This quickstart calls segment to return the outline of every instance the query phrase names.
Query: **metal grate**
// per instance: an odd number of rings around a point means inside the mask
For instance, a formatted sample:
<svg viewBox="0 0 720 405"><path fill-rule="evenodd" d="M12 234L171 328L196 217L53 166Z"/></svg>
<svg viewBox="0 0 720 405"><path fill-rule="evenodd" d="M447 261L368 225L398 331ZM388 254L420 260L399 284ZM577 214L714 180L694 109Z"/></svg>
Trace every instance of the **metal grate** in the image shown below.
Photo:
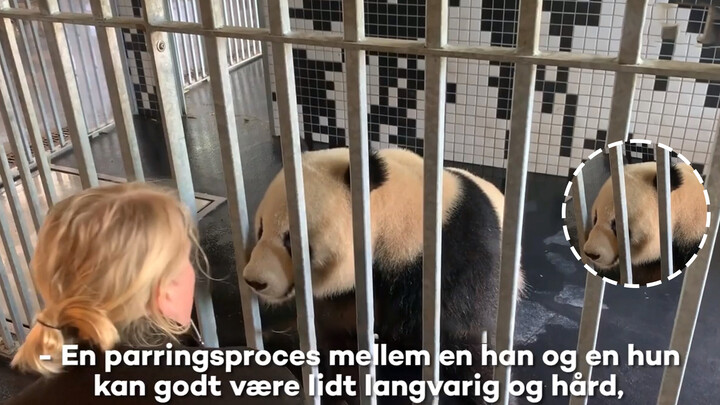
<svg viewBox="0 0 720 405"><path fill-rule="evenodd" d="M268 1L269 29L226 25L223 18L224 4L219 0L198 2L202 23L168 21L167 6L163 0L145 0L142 19L112 16L109 0L91 0L93 17L86 14L59 13L58 1L42 0L39 11L18 10L1 1L0 17L7 27L10 20L39 21L45 29L56 76L83 187L95 187L99 183L88 142L88 134L63 24L94 25L99 32L106 28L141 29L149 33L147 51L155 76L159 115L162 119L176 186L184 202L194 209L196 205L178 98L176 59L167 49L172 34L205 35L207 67L212 82L231 217L239 219L232 225L238 270L242 270L249 226L232 96L229 82L227 53L234 40L271 42L282 155L288 190L295 275L301 349L315 349L314 316L311 286L300 141L301 137L293 48L312 46L345 50L348 63L348 121L353 179L353 202L354 244L366 255L357 257L358 317L361 345L369 345L373 330L368 248L367 137L371 132L365 83L368 66L365 56L388 54L418 55L424 60L425 84L425 123L422 146L426 164L424 220L427 224L424 237L424 348L433 353L431 366L426 369L423 378L438 380L440 229L437 218L445 142L448 58L476 61L510 69L514 101L509 109L507 159L514 162L507 171L500 297L497 330L497 350L512 349L515 320L515 281L518 275L527 174L530 164L532 122L539 65L560 68L601 70L613 78L605 142L610 145L627 140L639 74L715 81L720 75L720 65L670 60L641 60L641 35L645 26L647 1L629 1L624 8L620 43L609 40L607 53L555 52L542 48L539 39L542 26L543 1L525 0L519 3L517 35L502 36L493 46L448 44L449 0L435 0L408 8L409 14L423 19L423 42L392 32L370 31L365 23L388 16L372 2L345 0L343 34L318 35L291 27L289 2L278 0ZM676 404L717 232L720 195L720 165L709 166L708 186L713 214L707 246L696 260L696 269L686 276L670 347L681 352L682 366L665 369L658 404ZM109 34L100 40L101 59L109 80L108 90L115 118L127 118L129 109L121 63L110 57L114 45ZM589 275L578 344L582 352L595 347L604 285ZM241 285L248 343L261 348L260 321L256 298ZM196 304L203 334L209 346L217 345L213 307L207 290L200 290ZM131 125L120 130L125 167L130 177L143 178ZM623 170L620 147L610 149L617 212L624 211ZM629 271L626 214L618 219L624 282L632 283ZM12 182L6 180L10 169L1 153L3 181L15 208L19 198ZM510 368L498 367L495 374L502 382L502 403L507 403ZM28 224L14 208L13 217L19 228ZM720 162L720 145L714 144L713 161ZM39 166L47 164L47 155L34 156ZM592 368L583 363L583 379L588 379ZM28 200L37 199L37 190L26 190ZM9 30L0 30L0 40L8 42ZM36 228L43 218L35 211L32 219ZM10 48L10 57L19 61L18 49ZM319 403L319 398L311 398L306 390L306 403ZM32 245L26 239L25 254L31 256ZM580 219L587 207L577 202ZM572 403L584 403L588 398L574 397ZM317 371L306 365L304 375ZM8 117L11 113L7 99L4 106ZM498 1L491 1L490 9L497 8ZM362 403L373 403L373 398L364 398ZM576 195L585 195L581 187Z"/></svg>

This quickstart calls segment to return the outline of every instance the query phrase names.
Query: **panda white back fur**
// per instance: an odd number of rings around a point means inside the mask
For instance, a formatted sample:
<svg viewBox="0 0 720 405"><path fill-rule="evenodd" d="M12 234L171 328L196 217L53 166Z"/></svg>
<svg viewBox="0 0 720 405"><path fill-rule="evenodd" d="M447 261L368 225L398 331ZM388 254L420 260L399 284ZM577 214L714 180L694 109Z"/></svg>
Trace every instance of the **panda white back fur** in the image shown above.
<svg viewBox="0 0 720 405"><path fill-rule="evenodd" d="M441 349L446 350L469 350L479 356L483 330L488 332L489 346L493 347L499 284L499 274L504 196L493 184L462 170L446 169L443 174L442 202L443 206L441 296ZM398 149L386 149L370 154L370 202L375 314L375 332L388 349L422 349L423 165L423 158L410 151ZM319 347L327 349L356 349L353 245L349 167L349 152L346 147L304 153L302 160L312 272L313 294L316 300L316 321ZM294 296L294 287L284 175L282 170L269 186L256 214L255 227L257 242L242 276L265 303L283 303ZM441 378L473 381L475 373L481 372L483 379L490 378L493 369L479 366L479 359L475 358L473 367L443 367ZM421 380L421 368L392 368L377 370L378 378ZM443 398L440 403L482 403L480 398ZM404 403L408 398L379 398L380 403ZM523 291L524 281L522 272L517 288ZM357 368L345 370L352 374Z"/></svg>
<svg viewBox="0 0 720 405"><path fill-rule="evenodd" d="M625 165L626 195L629 225L633 282L639 284L645 284L661 279L660 258L660 235L657 190L657 164L653 162L646 162ZM691 166L683 163L671 165L671 216L673 239L674 269L683 269L686 263L697 250L705 231L707 209L702 185L697 179ZM619 251L616 233L614 200L611 179L607 179L593 204L591 212L593 224L583 249L598 271L613 278L619 278Z"/></svg>

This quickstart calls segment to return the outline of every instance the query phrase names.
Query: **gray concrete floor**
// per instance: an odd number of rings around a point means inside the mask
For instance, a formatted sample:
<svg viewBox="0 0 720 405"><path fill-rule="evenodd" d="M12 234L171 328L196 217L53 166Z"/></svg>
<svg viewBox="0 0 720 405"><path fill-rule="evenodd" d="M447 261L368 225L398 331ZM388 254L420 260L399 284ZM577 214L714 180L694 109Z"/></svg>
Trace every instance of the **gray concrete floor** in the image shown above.
<svg viewBox="0 0 720 405"><path fill-rule="evenodd" d="M528 180L523 248L523 258L530 290L528 298L519 305L515 338L516 347L533 351L538 360L545 350L571 350L576 348L586 273L573 257L563 236L560 208L567 179L531 173ZM667 349L683 277L650 289L631 290L607 286L597 348L618 350L623 364L628 343L633 343L640 349ZM271 140L261 63L253 63L232 74L248 204L251 217L268 183L281 167L280 151L277 140ZM224 279L212 285L221 345L244 344L242 317L234 265L232 240L226 206L222 206L200 221L202 244L210 261L213 275ZM720 278L717 256L713 262L679 404L715 404L720 394L718 383L720 315L711 304L720 300ZM196 191L219 195L225 194L210 88L205 83L188 94L187 140ZM589 404L655 404L662 374L662 367L595 367L594 378L605 379L612 373L617 374L620 388L626 393L623 400L598 397L589 399ZM168 179L170 175L161 129L154 123L138 122L138 134L146 175L151 179ZM124 176L116 138L110 134L93 140L92 145L99 172L109 175ZM543 380L547 389L554 372L567 382L571 377L554 368L538 365L534 367L514 369L514 378L526 381L533 379ZM0 364L0 399L28 381L16 376ZM465 166L503 187L504 177L502 170ZM263 322L267 328L292 313L291 309L264 313ZM66 166L75 165L72 153L58 159L55 163ZM542 404L567 404L567 399L546 396Z"/></svg>

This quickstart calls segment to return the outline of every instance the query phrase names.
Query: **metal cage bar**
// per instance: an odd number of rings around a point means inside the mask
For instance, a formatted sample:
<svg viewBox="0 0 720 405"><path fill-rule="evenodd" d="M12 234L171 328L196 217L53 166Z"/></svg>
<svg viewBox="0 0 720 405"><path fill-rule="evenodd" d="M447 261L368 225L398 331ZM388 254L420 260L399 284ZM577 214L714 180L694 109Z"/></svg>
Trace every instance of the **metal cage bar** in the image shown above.
<svg viewBox="0 0 720 405"><path fill-rule="evenodd" d="M582 375L585 382L590 381L592 373L592 368L585 359L588 352L595 349L596 345L605 287L605 282L595 274L588 272L586 276L585 292L578 334L578 344L577 348L578 370ZM575 213L578 243L580 250L579 254L584 258L585 263L589 262L581 248L585 244L587 231L592 227L591 218L588 211L583 173L579 171L574 180L572 190L574 213ZM588 396L571 396L569 405L587 405ZM587 270L593 270L590 266L586 265Z"/></svg>
<svg viewBox="0 0 720 405"><path fill-rule="evenodd" d="M95 187L99 184L96 170L90 147L87 127L84 116L79 90L63 24L48 21L43 24L49 52L52 61L58 87L70 134L83 188ZM38 0L42 15L50 16L59 14L58 0Z"/></svg>
<svg viewBox="0 0 720 405"><path fill-rule="evenodd" d="M209 36L215 36L262 41L279 41L285 44L310 45L335 48L370 50L380 52L441 56L474 60L483 60L501 62L524 62L528 63L599 70L714 80L720 75L720 64L699 64L692 62L665 60L645 60L632 63L619 63L617 56L603 56L580 53L554 52L536 52L531 55L524 54L517 49L492 46L472 46L448 45L442 48L426 47L423 42L401 39L379 38L374 37L355 42L345 41L342 35L318 35L311 32L296 31L279 39L266 28L256 28L229 26L216 30L205 30L197 23L170 21L151 23L136 17L115 17L104 20L97 20L92 15L72 13L59 13L48 15L32 10L18 9L1 9L0 17L24 20L85 25L151 30L160 30L170 33L188 33Z"/></svg>
<svg viewBox="0 0 720 405"><path fill-rule="evenodd" d="M26 154L24 138L20 120L20 117L27 117L27 114L18 110L19 105L15 103L13 99L15 94L14 89L10 85L11 81L15 82L16 86L20 86L18 76L15 76L13 81L7 61L2 52L0 50L0 67L2 74L5 78L4 83L0 84L2 86L3 100L0 104L4 104L6 109L10 113L10 105L14 105L12 108L13 114L2 114L3 118L9 120L9 124L7 134L11 149L17 160L17 168L24 185L23 189L31 216L35 229L39 228L44 216L39 203L37 192L30 170L29 163L28 154ZM26 129L31 132L31 127ZM6 45L0 41L0 45ZM23 102L27 101L23 98Z"/></svg>
<svg viewBox="0 0 720 405"><path fill-rule="evenodd" d="M0 291L4 298L7 307L10 313L10 318L21 343L26 339L26 332L23 326L23 318L15 298L10 281L4 265L0 260ZM0 321L0 331L4 335L7 330L7 336L4 341L10 345L15 341L7 328L7 323L2 310L0 308L0 313L3 317Z"/></svg>
<svg viewBox="0 0 720 405"><path fill-rule="evenodd" d="M130 98L125 81L125 76L120 45L114 28L107 27L96 30L102 62L108 87L108 93L114 117L115 124L126 176L129 181L144 181L144 175L139 152ZM110 0L90 0L91 9L94 16L100 19L112 17L112 10Z"/></svg>
<svg viewBox="0 0 720 405"><path fill-rule="evenodd" d="M0 143L0 177L3 183L3 187L11 209L24 254L27 262L29 263L33 255L33 247L30 236L31 232L25 218L13 174L10 168L5 148ZM19 123L16 117L10 92L9 84L4 72L0 70L0 116L4 122L7 133L9 138L20 136L20 128Z"/></svg>
<svg viewBox="0 0 720 405"><path fill-rule="evenodd" d="M45 101L41 94L38 77L34 63L32 63L29 38L33 38L36 48L40 49L38 38L38 31L36 25L30 21L18 21L19 37L22 43L24 52L22 55L24 57L23 64L27 65L29 76L33 83L32 87L35 95L45 131L45 136L51 152L55 150L51 135L51 124L49 121L51 117L48 117L45 106ZM46 87L50 89L45 61L40 52L38 52L40 67ZM49 97L54 118L59 131L60 130L59 119L53 97ZM18 7L18 0L12 0L8 1L4 0L0 8L9 7ZM25 6L30 7L27 1ZM28 34L28 27L30 27L30 31ZM49 89L48 93L52 93Z"/></svg>
<svg viewBox="0 0 720 405"><path fill-rule="evenodd" d="M169 34L164 31L150 31L150 46L152 50L152 61L156 77L160 111L163 122L163 128L171 166L172 176L179 193L180 198L188 207L195 218L197 214L193 183L185 137L185 128L179 101L180 96L175 79L176 70L175 61L169 49ZM204 282L199 282L196 287L195 304L200 330L208 347L215 347L219 345L213 305L208 284ZM168 15L164 0L144 0L144 13L148 23L158 23L166 21Z"/></svg>
<svg viewBox="0 0 720 405"><path fill-rule="evenodd" d="M20 97L20 103L23 109L26 126L34 152L35 162L38 168L46 199L49 206L53 205L57 199L54 185L51 178L49 161L42 140L36 112L28 84L28 79L25 73L25 67L21 57L21 52L17 45L17 40L12 22L8 19L3 19L0 23L0 47L6 51L5 60L9 62L9 69L15 77L15 86ZM34 212L39 209L38 202L29 196L34 220L37 227L42 221L43 212ZM30 189L32 194L36 193L33 182L29 173L29 168L24 167L28 160L24 159L20 161L24 181L33 185ZM13 148L17 149L20 145L14 135L8 137L13 139ZM38 94L39 105L43 107L42 97ZM34 76L34 68L30 67L30 74ZM41 109L41 113L45 119L45 113ZM37 84L34 90L38 91Z"/></svg>
<svg viewBox="0 0 720 405"><path fill-rule="evenodd" d="M613 192L615 216L615 224L618 243L618 249L620 272L620 284L633 285L630 243L629 239L628 216L623 160L623 149L629 123L629 117L624 119L623 132L613 131L612 138L608 130L608 138L613 139L621 138L615 145L610 147L610 160L611 180ZM610 118L610 128L613 128L613 122L618 123L618 119L614 119L613 112L621 106L629 106L632 101L632 94L635 83L634 74L626 74L634 77L626 77L632 81L631 87L619 86L620 80L616 80L613 99L613 105ZM620 94L616 98L615 94Z"/></svg>
<svg viewBox="0 0 720 405"><path fill-rule="evenodd" d="M241 297L246 340L248 345L259 350L263 348L263 341L258 299L243 280L242 273L245 266L247 249L250 245L249 236L253 230L248 215L242 165L231 80L229 73L229 65L227 57L228 38L206 38L205 47L209 69L210 80L214 100L223 169L227 194L229 214L233 237L237 275ZM200 17L205 27L211 29L223 26L223 7L222 0L200 1Z"/></svg>
<svg viewBox="0 0 720 405"><path fill-rule="evenodd" d="M202 36L197 36L198 57L200 65L199 81L207 77L206 65L204 56L205 54L204 50L205 44ZM190 3L193 20L198 22L200 18L198 14L198 5L196 4L196 0L194 0Z"/></svg>
<svg viewBox="0 0 720 405"><path fill-rule="evenodd" d="M496 351L512 350L515 325L515 317L517 301L517 287L519 277L525 196L531 137L531 123L535 89L536 65L528 63L517 63L515 67L512 111L508 159L513 165L508 165L505 192L503 231L501 252L500 288L499 292L496 337ZM519 26L524 28L518 31L518 54L532 55L538 52L542 6L542 0L524 0L520 5ZM509 403L510 396L508 391L511 375L510 367L499 365L495 370L495 377L501 385L499 403L505 405Z"/></svg>
<svg viewBox="0 0 720 405"><path fill-rule="evenodd" d="M89 128L95 129L107 124L106 118L108 109L106 104L107 102L100 91L101 87L101 83L97 68L95 65L97 62L97 58L92 39L86 27L82 26L74 25L74 29L77 35L78 49L80 56L80 60L85 61L83 41L87 47L87 51L90 55L89 60L93 62L92 66L85 65L82 68L86 75L88 89L92 89L93 84L96 86L97 92L89 91L88 96L88 100L92 105L94 102L93 95L96 95L102 108L99 112L97 108L91 108L94 112L96 119L95 125ZM82 12L83 4L83 0L68 0L68 8L70 12L75 12L75 6ZM93 80L89 77L92 72ZM102 110L103 116L99 115Z"/></svg>
<svg viewBox="0 0 720 405"><path fill-rule="evenodd" d="M372 267L371 224L369 177L369 144L367 114L367 86L366 53L362 50L354 50L346 53L347 71L346 69L349 142L354 254L358 350L372 352L374 340L374 305ZM345 38L349 41L358 41L365 37L364 12L363 0L343 0L343 17ZM360 402L364 405L374 405L377 401L375 393L366 396L367 389L365 376L369 375L375 381L375 368L372 363L367 366L359 366L359 391L361 395Z"/></svg>
<svg viewBox="0 0 720 405"><path fill-rule="evenodd" d="M424 165L423 206L423 269L422 298L423 349L429 353L431 362L423 371L423 379L438 383L440 376L439 356L440 350L441 276L442 258L443 190L443 173L446 86L447 74L447 57L433 55L426 58L426 78L425 89L426 93ZM426 4L426 46L440 48L447 44L448 18L448 0L429 0ZM426 404L437 404L439 399L428 394Z"/></svg>
<svg viewBox="0 0 720 405"><path fill-rule="evenodd" d="M674 271L672 246L673 232L671 224L671 195L670 172L670 156L668 147L659 143L656 147L657 165L657 192L658 198L659 220L661 259L661 273L663 279L668 279Z"/></svg>
<svg viewBox="0 0 720 405"><path fill-rule="evenodd" d="M292 45L277 40L272 42L272 48L277 90L277 97L280 120L282 157L288 203L292 257L294 268L297 314L297 323L301 350L305 351L316 350L316 341L313 297L312 293L311 268L310 264L303 175L301 159L299 121L298 117ZM288 4L285 0L268 0L270 30L277 37L285 36L291 31ZM310 374L317 374L317 367L305 364L302 370L305 389L305 403L319 405L321 397L309 395Z"/></svg>
<svg viewBox="0 0 720 405"><path fill-rule="evenodd" d="M670 349L677 351L680 355L680 365L665 368L658 396L658 405L677 405L681 389L701 304L718 233L718 228L720 216L720 163L720 125L717 132L713 155L713 161L706 183L706 187L710 203L709 210L710 214L708 231L703 250L703 243L696 259L693 263L695 267L692 271L687 271L684 277L682 288L670 342Z"/></svg>
<svg viewBox="0 0 720 405"><path fill-rule="evenodd" d="M33 299L30 295L30 287L21 263L16 251L15 241L12 236L12 232L4 209L0 207L0 235L10 267L18 292L22 306L29 320L35 317L35 312L33 303ZM38 302L42 302L40 295L36 294ZM18 323L15 325L22 325L22 323ZM1 271L6 269L0 269Z"/></svg>
<svg viewBox="0 0 720 405"><path fill-rule="evenodd" d="M618 240L620 273L620 283L625 284L633 284L630 244L629 238L624 171L622 156L623 145L628 135L634 95L636 84L636 74L629 72L618 72L615 78L608 128L608 141L610 148L610 165L614 199L616 231ZM642 42L642 35L647 7L647 0L633 0L626 3L618 60L619 64L632 64L640 62L640 50Z"/></svg>
<svg viewBox="0 0 720 405"><path fill-rule="evenodd" d="M1 307L0 309L0 342L2 345L0 348L4 346L12 351L15 346L14 338L13 338L8 325L7 316ZM4 271L4 266L0 264L0 271ZM7 296L4 297L7 299Z"/></svg>

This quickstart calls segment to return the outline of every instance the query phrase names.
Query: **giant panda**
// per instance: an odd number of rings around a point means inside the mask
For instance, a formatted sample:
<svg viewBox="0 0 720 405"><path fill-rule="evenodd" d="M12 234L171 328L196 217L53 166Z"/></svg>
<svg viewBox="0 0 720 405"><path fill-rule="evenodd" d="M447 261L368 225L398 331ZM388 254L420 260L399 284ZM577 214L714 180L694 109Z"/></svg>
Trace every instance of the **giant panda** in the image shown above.
<svg viewBox="0 0 720 405"><path fill-rule="evenodd" d="M464 170L447 168L443 172L442 193L441 350L469 350L474 354L473 367L441 367L441 379L476 381L474 373L481 373L481 380L492 379L492 367L481 367L479 358L484 330L487 334L489 348L493 347L498 297L504 196L494 185ZM411 151L400 149L384 149L369 153L371 233L376 343L386 344L389 350L422 350L423 186L423 158ZM318 348L330 350L357 350L354 285L355 278L349 158L348 148L333 148L303 153L302 158L313 292L315 307ZM281 170L270 184L257 210L255 218L255 235L257 239L243 273L244 280L265 303L282 304L293 298L295 289L284 174ZM421 369L413 367L377 368L377 379L422 380ZM453 398L441 398L441 404L484 403L478 398ZM379 403L397 404L410 403L407 398L379 397ZM521 269L517 288L521 295L524 288L524 277ZM345 374L357 373L357 366L341 370Z"/></svg>
<svg viewBox="0 0 720 405"><path fill-rule="evenodd" d="M638 163L624 165L629 231L634 284L647 284L661 279L660 255L661 257L657 180L657 163L653 162ZM670 172L671 196L671 215L673 264L676 271L683 269L690 258L698 251L701 240L705 234L707 209L703 187L696 177L691 166L684 163L672 164ZM619 252L615 221L615 211L612 182L609 178L601 188L591 210L593 224L583 248L585 254L600 273L618 281L619 277Z"/></svg>

